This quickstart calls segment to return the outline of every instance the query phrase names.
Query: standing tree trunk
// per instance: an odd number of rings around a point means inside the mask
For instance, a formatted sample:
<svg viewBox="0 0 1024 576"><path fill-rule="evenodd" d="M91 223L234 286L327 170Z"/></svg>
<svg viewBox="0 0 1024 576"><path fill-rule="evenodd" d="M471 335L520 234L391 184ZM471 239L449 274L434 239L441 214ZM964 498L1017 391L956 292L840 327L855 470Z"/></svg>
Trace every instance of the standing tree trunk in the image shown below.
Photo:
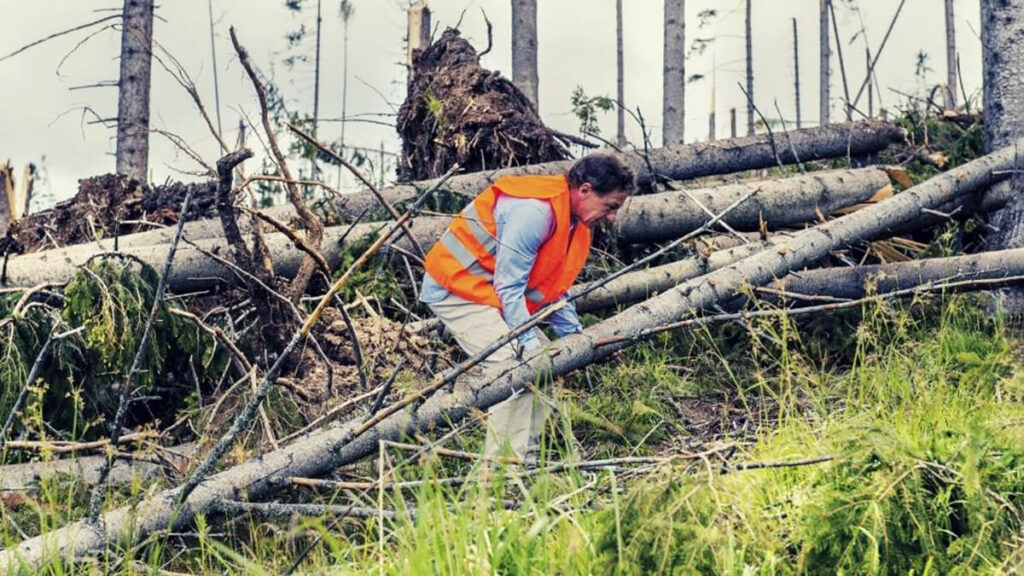
<svg viewBox="0 0 1024 576"><path fill-rule="evenodd" d="M820 103L819 124L823 126L829 123L830 107L830 48L829 15L831 0L820 0L819 42L820 48L820 83L819 87Z"/></svg>
<svg viewBox="0 0 1024 576"><path fill-rule="evenodd" d="M868 86L868 117L874 117L874 107L873 84L869 79ZM869 48L865 48L866 54L866 73L869 77L873 75L873 71L871 67L871 54Z"/></svg>
<svg viewBox="0 0 1024 576"><path fill-rule="evenodd" d="M538 49L537 26L537 0L512 0L512 81L527 97L539 112L537 53Z"/></svg>
<svg viewBox="0 0 1024 576"><path fill-rule="evenodd" d="M752 0L746 0L745 34L746 52L746 80L747 102L747 135L751 136L755 134L754 114L754 95L752 53Z"/></svg>
<svg viewBox="0 0 1024 576"><path fill-rule="evenodd" d="M622 0L616 0L616 25L617 47L617 145L621 148L627 144L625 133L625 125L624 80L623 16L622 5Z"/></svg>
<svg viewBox="0 0 1024 576"><path fill-rule="evenodd" d="M1019 72L1024 64L1024 44L1018 40L1024 32L1024 0L983 0L981 4L981 34L983 53L983 100L985 143L986 150L995 150L1012 143L1024 133L1024 79ZM989 250L1000 250L1024 247L1024 192L1020 176L1015 174L1007 183L1013 190L1004 208L995 213L991 223L997 228L989 237ZM1007 312L1017 321L1024 315L1024 291L1016 287L1000 293Z"/></svg>
<svg viewBox="0 0 1024 576"><path fill-rule="evenodd" d="M421 0L410 7L407 13L407 58L406 63L408 74L408 81L412 82L413 66L413 58L415 50L426 50L430 44L431 34L431 12L425 0ZM343 18L347 6L350 13L355 9L351 7L349 0L344 0L342 7Z"/></svg>
<svg viewBox="0 0 1024 576"><path fill-rule="evenodd" d="M9 163L5 165L0 165L0 239L6 234L11 221L15 219L13 213L15 209L14 190L11 165Z"/></svg>
<svg viewBox="0 0 1024 576"><path fill-rule="evenodd" d="M957 65L954 14L954 0L945 0L946 43L947 71L947 84L946 88L947 96L947 109L956 109Z"/></svg>
<svg viewBox="0 0 1024 576"><path fill-rule="evenodd" d="M316 24L315 51L313 108L311 134L315 139L317 136L317 131L319 112L319 90L320 68L321 26L322 25L321 10L321 0L317 0ZM310 179L316 179L317 175L316 152L312 151L310 159Z"/></svg>
<svg viewBox="0 0 1024 576"><path fill-rule="evenodd" d="M347 89L348 67L348 27L351 16L354 12L354 8L350 0L342 0L340 6L340 14L342 19L343 29L343 48L342 71L342 98L340 138L340 147L339 154L344 157L345 155L345 136L347 121ZM336 188L340 190L341 186L342 172L343 168L340 164L337 169L337 183Z"/></svg>
<svg viewBox="0 0 1024 576"><path fill-rule="evenodd" d="M684 144L685 108L685 19L684 14L685 0L664 0L664 39L663 62L663 146ZM714 140L713 129L709 138Z"/></svg>
<svg viewBox="0 0 1024 576"><path fill-rule="evenodd" d="M116 152L116 172L140 182L146 182L148 156L151 57L152 59L153 0L125 0L123 11Z"/></svg>
<svg viewBox="0 0 1024 576"><path fill-rule="evenodd" d="M798 31L796 18L792 19L793 40L794 70L795 111L796 117L796 129L802 128L801 103L799 64Z"/></svg>

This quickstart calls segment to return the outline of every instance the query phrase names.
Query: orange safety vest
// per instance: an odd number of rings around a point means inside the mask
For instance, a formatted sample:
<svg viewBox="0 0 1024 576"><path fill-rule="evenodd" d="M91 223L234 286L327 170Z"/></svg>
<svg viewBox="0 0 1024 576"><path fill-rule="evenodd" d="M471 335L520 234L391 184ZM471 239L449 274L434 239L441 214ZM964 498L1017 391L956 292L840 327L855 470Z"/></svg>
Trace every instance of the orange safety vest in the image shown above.
<svg viewBox="0 0 1024 576"><path fill-rule="evenodd" d="M567 176L518 176L502 178L489 187L456 216L442 237L426 255L425 269L435 281L450 292L470 301L502 308L493 283L498 243L494 209L499 195L547 200L553 210L555 225L553 233L540 247L529 277L525 297L528 310L532 313L544 305L556 301L570 289L586 262L591 244L591 231L584 223L571 226L571 207Z"/></svg>

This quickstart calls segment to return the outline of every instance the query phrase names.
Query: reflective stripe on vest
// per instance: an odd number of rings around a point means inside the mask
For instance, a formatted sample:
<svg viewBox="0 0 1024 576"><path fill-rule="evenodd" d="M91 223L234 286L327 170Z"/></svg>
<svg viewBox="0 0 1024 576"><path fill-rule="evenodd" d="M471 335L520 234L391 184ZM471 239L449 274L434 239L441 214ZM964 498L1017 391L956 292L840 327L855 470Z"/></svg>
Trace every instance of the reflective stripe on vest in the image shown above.
<svg viewBox="0 0 1024 576"><path fill-rule="evenodd" d="M497 307L502 307L492 284L498 245L494 208L500 195L548 201L555 219L555 229L540 248L529 278L525 298L530 312L561 297L572 285L586 261L591 241L590 229L582 224L571 226L571 207L567 178L563 176L527 176L502 178L482 193L455 217L447 230L427 255L424 266L434 280L451 292L470 301Z"/></svg>

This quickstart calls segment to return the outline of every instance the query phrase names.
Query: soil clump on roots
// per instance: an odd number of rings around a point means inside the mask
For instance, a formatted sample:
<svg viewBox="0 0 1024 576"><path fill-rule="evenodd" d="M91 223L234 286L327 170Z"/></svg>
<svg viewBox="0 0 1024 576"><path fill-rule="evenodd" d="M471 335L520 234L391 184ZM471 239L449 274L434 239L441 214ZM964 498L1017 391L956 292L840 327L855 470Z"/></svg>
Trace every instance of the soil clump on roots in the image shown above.
<svg viewBox="0 0 1024 576"><path fill-rule="evenodd" d="M152 228L152 224L169 226L177 223L182 202L188 190L196 186L189 209L189 220L215 216L213 181L188 184L177 182L151 187L121 175L107 174L80 180L78 193L74 197L44 211L28 215L13 223L6 239L0 239L0 252L26 253L144 231Z"/></svg>
<svg viewBox="0 0 1024 576"><path fill-rule="evenodd" d="M438 40L414 56L412 77L405 100L398 113L397 129L403 141L398 177L403 181L425 180L441 176L455 163L470 172L562 160L571 157L566 145L576 140L545 127L534 106L520 90L498 72L482 69L476 49L454 29L447 29Z"/></svg>

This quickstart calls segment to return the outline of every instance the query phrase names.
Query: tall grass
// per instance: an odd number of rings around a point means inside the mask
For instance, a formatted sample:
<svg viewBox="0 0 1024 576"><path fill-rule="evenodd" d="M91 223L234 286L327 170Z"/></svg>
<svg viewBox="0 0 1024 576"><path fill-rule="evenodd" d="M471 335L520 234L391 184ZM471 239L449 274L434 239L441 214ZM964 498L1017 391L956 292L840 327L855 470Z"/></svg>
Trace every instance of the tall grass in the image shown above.
<svg viewBox="0 0 1024 576"><path fill-rule="evenodd" d="M1024 491L1024 380L1014 369L1011 346L985 318L975 298L951 297L938 304L915 303L899 307L870 305L854 316L820 318L799 324L787 319L763 319L749 326L716 328L697 334L666 336L549 388L565 407L546 435L547 461L705 450L704 455L646 469L521 476L515 469L460 463L430 455L406 463L398 452L348 472L372 479L380 466L398 480L427 480L411 490L329 493L291 492L285 499L357 504L396 512L394 519L277 519L201 517L192 531L134 548L133 562L117 561L119 552L88 563L51 565L48 573L128 574L165 569L192 573L279 574L316 535L325 537L301 567L306 574L1011 574L1022 561L1021 495ZM73 489L52 486L18 508L22 529L33 533L77 514L81 499ZM680 418L679 405L697 398L704 402L713 426L699 427ZM449 475L467 476L461 486L444 486L430 480ZM479 433L463 438L463 449L479 449ZM3 535L7 545L21 538L6 522ZM831 460L789 465L819 455ZM758 463L767 467L746 470L737 463ZM841 351L832 348L836 340L848 343ZM127 502L134 497L130 490L118 496Z"/></svg>

